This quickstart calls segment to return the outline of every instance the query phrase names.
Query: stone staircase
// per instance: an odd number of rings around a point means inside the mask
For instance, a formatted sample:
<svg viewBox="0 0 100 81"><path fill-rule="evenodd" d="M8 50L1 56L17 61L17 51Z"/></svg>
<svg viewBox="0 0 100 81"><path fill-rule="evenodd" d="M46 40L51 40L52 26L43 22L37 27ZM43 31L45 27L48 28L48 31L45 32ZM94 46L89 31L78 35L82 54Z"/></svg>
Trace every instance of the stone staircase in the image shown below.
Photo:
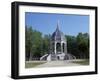
<svg viewBox="0 0 100 81"><path fill-rule="evenodd" d="M51 60L53 61L57 60L57 56L55 54L51 54Z"/></svg>
<svg viewBox="0 0 100 81"><path fill-rule="evenodd" d="M76 57L74 55L70 54L56 54L58 55L54 54L46 54L39 59L45 61L49 61L62 60L69 60L76 59ZM64 57L61 59L62 58L58 59L58 57Z"/></svg>

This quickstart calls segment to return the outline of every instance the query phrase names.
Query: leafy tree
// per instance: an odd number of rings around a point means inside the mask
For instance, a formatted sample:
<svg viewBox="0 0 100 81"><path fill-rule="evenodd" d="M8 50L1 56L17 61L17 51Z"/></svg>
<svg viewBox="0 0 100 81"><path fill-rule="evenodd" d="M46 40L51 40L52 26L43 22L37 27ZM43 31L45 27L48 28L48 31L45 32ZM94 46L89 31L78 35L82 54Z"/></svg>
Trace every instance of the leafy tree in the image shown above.
<svg viewBox="0 0 100 81"><path fill-rule="evenodd" d="M74 55L78 58L79 56L79 52L77 42L76 37L74 36L67 35L66 37L65 35L67 42L67 52Z"/></svg>
<svg viewBox="0 0 100 81"><path fill-rule="evenodd" d="M42 49L43 47L43 54L48 54L50 51L50 35L44 35L42 43L43 44Z"/></svg>
<svg viewBox="0 0 100 81"><path fill-rule="evenodd" d="M76 37L74 36L67 35L65 36L67 41L67 49L68 53L70 53L76 56L76 58L89 58L89 37L88 33L83 33L85 34L79 33Z"/></svg>
<svg viewBox="0 0 100 81"><path fill-rule="evenodd" d="M33 28L31 27L27 27L26 25L25 37L26 41L25 39L26 53L26 60L32 60L32 57L40 57L41 55L41 46L42 42L41 44L42 40L42 35L39 31L31 29Z"/></svg>
<svg viewBox="0 0 100 81"><path fill-rule="evenodd" d="M79 33L77 37L78 48L80 52L82 57L85 58L89 58L89 37L88 33L82 34L83 33Z"/></svg>
<svg viewBox="0 0 100 81"><path fill-rule="evenodd" d="M33 32L32 27L29 27L29 29L26 25L25 29L26 27L25 32L25 41L26 53L26 57L28 58L26 58L28 61L31 56L33 44L33 39L32 41L33 36Z"/></svg>
<svg viewBox="0 0 100 81"><path fill-rule="evenodd" d="M33 56L38 57L42 56L41 55L41 50L42 40L42 36L41 32L37 31L38 30L33 30L33 45L32 50Z"/></svg>

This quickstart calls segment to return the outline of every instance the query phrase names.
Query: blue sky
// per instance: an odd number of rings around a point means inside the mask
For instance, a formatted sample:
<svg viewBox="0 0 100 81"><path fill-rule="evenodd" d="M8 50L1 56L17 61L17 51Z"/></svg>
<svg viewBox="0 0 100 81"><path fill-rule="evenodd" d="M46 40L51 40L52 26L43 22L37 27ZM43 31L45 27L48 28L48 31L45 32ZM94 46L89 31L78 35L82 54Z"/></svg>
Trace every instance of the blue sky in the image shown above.
<svg viewBox="0 0 100 81"><path fill-rule="evenodd" d="M51 34L56 30L58 19L59 21L59 28L63 33L67 35L71 35L75 36L80 32L85 33L89 33L89 16L87 15L80 15L64 14L56 14L44 13L40 13L26 12L25 15L25 25L30 26L32 26L32 28L41 32L44 34Z"/></svg>

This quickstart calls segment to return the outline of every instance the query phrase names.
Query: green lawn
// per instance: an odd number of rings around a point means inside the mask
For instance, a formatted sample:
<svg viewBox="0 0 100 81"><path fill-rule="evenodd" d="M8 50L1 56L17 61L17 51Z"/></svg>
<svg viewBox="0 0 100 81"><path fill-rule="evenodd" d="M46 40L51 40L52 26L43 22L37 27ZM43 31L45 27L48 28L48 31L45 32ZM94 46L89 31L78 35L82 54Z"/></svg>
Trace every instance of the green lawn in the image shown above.
<svg viewBox="0 0 100 81"><path fill-rule="evenodd" d="M46 61L26 61L25 64L25 68L33 68L39 65L46 63ZM81 59L77 60L72 60L70 63L69 61L69 65L71 63L73 63L81 65L89 65L89 61L90 60L86 59L79 60ZM59 60L58 62L60 62ZM52 62L53 62L53 61L52 60ZM55 62L55 61L54 60L54 62ZM56 65L56 64L55 63L55 65ZM68 64L67 63L67 65L68 65Z"/></svg>
<svg viewBox="0 0 100 81"><path fill-rule="evenodd" d="M25 64L25 68L32 68L38 65L40 65L45 63L47 62L29 62L31 63L27 62Z"/></svg>
<svg viewBox="0 0 100 81"><path fill-rule="evenodd" d="M89 61L90 60L86 59L82 61L73 61L73 63L81 64L82 65L89 65Z"/></svg>

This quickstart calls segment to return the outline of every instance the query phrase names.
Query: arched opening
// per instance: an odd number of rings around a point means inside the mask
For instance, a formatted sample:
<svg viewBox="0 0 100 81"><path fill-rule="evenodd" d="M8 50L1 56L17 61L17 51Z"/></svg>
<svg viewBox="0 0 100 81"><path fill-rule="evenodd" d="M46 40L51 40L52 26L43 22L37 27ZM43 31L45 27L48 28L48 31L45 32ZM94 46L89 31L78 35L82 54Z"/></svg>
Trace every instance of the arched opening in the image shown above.
<svg viewBox="0 0 100 81"><path fill-rule="evenodd" d="M58 55L57 57L58 61L60 59Z"/></svg>
<svg viewBox="0 0 100 81"><path fill-rule="evenodd" d="M63 42L62 46L63 54L65 51L65 44Z"/></svg>
<svg viewBox="0 0 100 81"><path fill-rule="evenodd" d="M56 44L56 49L57 53L61 53L61 44L59 43Z"/></svg>

